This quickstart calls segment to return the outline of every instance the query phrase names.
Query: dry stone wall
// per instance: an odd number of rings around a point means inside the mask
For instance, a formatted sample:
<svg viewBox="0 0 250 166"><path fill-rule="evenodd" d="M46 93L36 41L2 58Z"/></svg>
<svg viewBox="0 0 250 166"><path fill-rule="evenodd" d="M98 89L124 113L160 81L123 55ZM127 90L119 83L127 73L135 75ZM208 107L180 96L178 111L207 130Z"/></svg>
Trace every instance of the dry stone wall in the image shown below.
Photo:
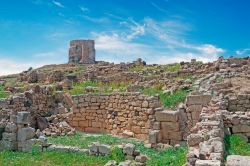
<svg viewBox="0 0 250 166"><path fill-rule="evenodd" d="M159 97L150 97L143 95L139 93L114 93L107 95L95 95L89 94L76 96L72 96L75 105L73 111L70 124L77 129L88 132L102 132L111 133L116 135L133 136L138 139L147 140L148 138L148 133L154 119L154 115L155 109L160 106Z"/></svg>

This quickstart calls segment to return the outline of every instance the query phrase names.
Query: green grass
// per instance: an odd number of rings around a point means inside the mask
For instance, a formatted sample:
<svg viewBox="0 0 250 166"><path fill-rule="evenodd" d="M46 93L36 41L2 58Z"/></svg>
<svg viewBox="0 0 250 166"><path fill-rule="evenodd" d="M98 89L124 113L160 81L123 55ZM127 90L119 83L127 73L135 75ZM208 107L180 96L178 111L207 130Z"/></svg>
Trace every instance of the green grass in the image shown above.
<svg viewBox="0 0 250 166"><path fill-rule="evenodd" d="M146 154L150 159L147 161L147 165L150 166L167 166L173 164L171 165L178 166L182 166L186 161L187 148L185 147L175 148L171 148L167 150L160 152L159 152L154 149L145 147L143 143L137 140L133 139L127 139L105 134L101 135L88 135L81 133L78 132L76 135L72 136L53 137L49 137L48 140L50 143L66 145L75 146L79 146L82 148L87 148L90 143L94 142L98 142L110 145L117 145L123 143L132 143L136 145L136 149L139 150L142 154ZM124 157L118 152L117 151L113 157L113 158L117 158L121 159Z"/></svg>
<svg viewBox="0 0 250 166"><path fill-rule="evenodd" d="M250 144L246 143L242 137L238 135L232 135L230 136L226 136L225 139L225 144L227 155L237 155L250 156Z"/></svg>
<svg viewBox="0 0 250 166"><path fill-rule="evenodd" d="M164 107L168 108L172 108L176 106L179 103L184 101L188 93L188 90L182 89L176 91L171 94L167 93L167 94L160 90L154 87L152 88L145 88L141 89L141 92L145 94L150 96L159 95L161 102L162 103Z"/></svg>
<svg viewBox="0 0 250 166"><path fill-rule="evenodd" d="M10 94L4 91L4 86L0 85L0 98L7 98Z"/></svg>
<svg viewBox="0 0 250 166"><path fill-rule="evenodd" d="M177 72L181 67L182 66L178 63L174 63L176 64L172 64L166 65L164 66L164 70L168 72Z"/></svg>
<svg viewBox="0 0 250 166"><path fill-rule="evenodd" d="M110 160L115 160L118 162L124 161L125 157L120 149L114 149L109 156L101 157L103 156L90 156L82 154L73 153L61 152L42 152L34 151L30 153L18 152L14 152L6 151L0 152L0 165L3 166L56 166L73 166L71 165L78 166L100 166L104 165Z"/></svg>
<svg viewBox="0 0 250 166"><path fill-rule="evenodd" d="M157 66L135 66L128 69L131 71L136 71L137 72L145 70L155 70L159 67Z"/></svg>
<svg viewBox="0 0 250 166"><path fill-rule="evenodd" d="M117 82L105 83L98 81L84 81L86 82L74 83L73 88L73 89L68 92L72 95L86 94L85 88L89 86L98 88L97 89L97 90L92 93L111 93L115 91L115 90L119 92L124 92L126 91L129 84L129 82Z"/></svg>

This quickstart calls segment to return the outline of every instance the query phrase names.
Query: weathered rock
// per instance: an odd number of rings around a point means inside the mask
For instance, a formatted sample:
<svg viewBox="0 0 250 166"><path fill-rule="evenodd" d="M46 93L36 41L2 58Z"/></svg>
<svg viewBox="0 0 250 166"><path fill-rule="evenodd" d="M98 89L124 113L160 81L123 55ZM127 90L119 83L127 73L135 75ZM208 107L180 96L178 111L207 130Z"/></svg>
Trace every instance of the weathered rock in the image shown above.
<svg viewBox="0 0 250 166"><path fill-rule="evenodd" d="M18 112L17 115L17 123L20 124L29 124L30 122L30 113L28 112Z"/></svg>
<svg viewBox="0 0 250 166"><path fill-rule="evenodd" d="M128 155L133 156L134 154L135 149L135 145L133 144L127 143L129 144L126 144L123 148L123 153L127 154Z"/></svg>
<svg viewBox="0 0 250 166"><path fill-rule="evenodd" d="M49 126L47 119L43 117L37 117L37 125L38 129L40 129L42 131Z"/></svg>
<svg viewBox="0 0 250 166"><path fill-rule="evenodd" d="M28 128L23 128L19 129L17 135L18 135L17 138L18 141L23 141L31 139L35 136L36 132L35 134L35 129L30 127L26 127Z"/></svg>
<svg viewBox="0 0 250 166"><path fill-rule="evenodd" d="M101 144L99 146L99 152L100 154L105 156L110 154L110 146L109 145Z"/></svg>
<svg viewBox="0 0 250 166"><path fill-rule="evenodd" d="M229 155L226 160L226 162L227 166L249 166L250 160L250 156L246 156L234 155Z"/></svg>
<svg viewBox="0 0 250 166"><path fill-rule="evenodd" d="M117 162L114 160L110 160L109 162L104 165L105 166L117 166Z"/></svg>

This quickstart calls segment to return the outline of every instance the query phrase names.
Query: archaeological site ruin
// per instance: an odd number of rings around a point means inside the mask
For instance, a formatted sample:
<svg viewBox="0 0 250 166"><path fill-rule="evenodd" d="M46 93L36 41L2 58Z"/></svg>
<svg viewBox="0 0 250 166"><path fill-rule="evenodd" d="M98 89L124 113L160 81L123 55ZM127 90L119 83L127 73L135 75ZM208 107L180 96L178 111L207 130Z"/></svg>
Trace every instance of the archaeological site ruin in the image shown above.
<svg viewBox="0 0 250 166"><path fill-rule="evenodd" d="M110 154L110 145L94 142L86 149L75 147L57 145L47 142L47 138L62 137L71 137L77 132L101 134L111 134L118 137L142 141L149 149L163 150L169 148L186 147L186 159L184 165L189 166L245 166L250 161L250 157L230 154L227 150L225 138L235 135L240 136L247 144L250 139L250 58L237 58L231 57L227 59L220 57L215 62L203 63L194 59L190 62L184 62L163 65L147 64L141 58L133 62L116 64L112 63L95 61L94 40L72 40L70 44L68 64L50 65L13 75L0 77L0 82L4 95L0 101L0 150L30 151L35 144L45 151L63 151L93 155L99 155L104 156ZM120 163L121 166L130 165L151 165L145 160L150 160L150 156L146 156L143 151L138 152L135 145L128 143L120 147L128 160ZM116 165L114 161L110 161L107 165Z"/></svg>

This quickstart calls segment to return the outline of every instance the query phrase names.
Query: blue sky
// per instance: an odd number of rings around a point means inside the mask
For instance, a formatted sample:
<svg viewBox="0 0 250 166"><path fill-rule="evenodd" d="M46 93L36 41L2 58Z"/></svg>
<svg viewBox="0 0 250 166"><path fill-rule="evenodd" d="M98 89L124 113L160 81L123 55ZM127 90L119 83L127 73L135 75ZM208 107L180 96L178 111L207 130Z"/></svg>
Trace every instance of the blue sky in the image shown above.
<svg viewBox="0 0 250 166"><path fill-rule="evenodd" d="M132 0L20 0L1 0L0 11L0 75L18 72L28 69L30 66L35 67L47 64L52 64L67 63L68 57L68 49L69 41L73 39L94 39L96 42L96 48L97 52L96 59L119 63L122 61L132 61L140 57L150 63L169 63L183 61L187 61L193 58L205 61L212 61L221 55L227 57L231 55L241 57L250 55L250 16L249 11L250 5L250 1L246 0Z"/></svg>

